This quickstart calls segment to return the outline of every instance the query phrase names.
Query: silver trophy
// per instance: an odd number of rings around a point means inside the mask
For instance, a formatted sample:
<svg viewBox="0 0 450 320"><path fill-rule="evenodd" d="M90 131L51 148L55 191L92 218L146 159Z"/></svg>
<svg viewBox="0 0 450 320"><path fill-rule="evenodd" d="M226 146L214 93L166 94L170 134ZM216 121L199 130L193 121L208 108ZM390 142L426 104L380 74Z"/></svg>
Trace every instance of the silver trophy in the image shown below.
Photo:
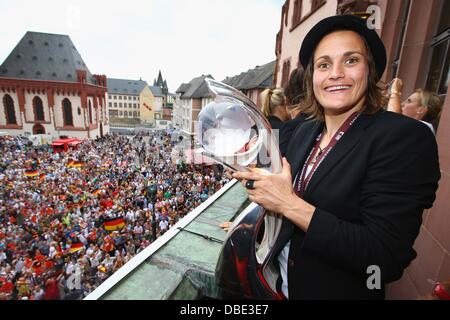
<svg viewBox="0 0 450 320"><path fill-rule="evenodd" d="M213 159L232 171L255 171L265 174L279 173L282 169L282 163L276 136L267 120L256 105L249 98L239 91L229 86L211 79L206 79L209 90L215 100L206 105L198 116L196 141L200 143L203 155ZM267 211L255 203L251 203L235 218L223 246L216 269L216 276L223 298L277 299L282 297L276 290L276 282L279 275L274 263L273 250L280 233L282 221L281 216Z"/></svg>

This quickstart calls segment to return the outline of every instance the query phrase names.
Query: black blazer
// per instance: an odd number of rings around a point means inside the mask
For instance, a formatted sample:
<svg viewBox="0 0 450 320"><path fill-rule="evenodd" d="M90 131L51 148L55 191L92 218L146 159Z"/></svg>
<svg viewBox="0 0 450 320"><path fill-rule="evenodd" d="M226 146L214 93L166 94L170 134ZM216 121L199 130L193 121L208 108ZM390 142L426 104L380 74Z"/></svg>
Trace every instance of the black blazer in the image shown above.
<svg viewBox="0 0 450 320"><path fill-rule="evenodd" d="M278 117L274 116L269 116L267 119L272 128L273 129L280 130L283 125L283 121L281 121Z"/></svg>
<svg viewBox="0 0 450 320"><path fill-rule="evenodd" d="M306 233L287 220L283 220L282 231L274 252L280 252L287 240L291 240L288 268L289 299L384 299L384 284L399 279L405 269L416 256L413 246L421 225L423 209L432 207L440 176L436 139L429 128L420 122L392 112L381 111L374 115L361 115L335 146L315 172L304 195L303 199L317 208ZM291 165L293 179L304 163L323 124L316 121L307 121L297 128L289 144L287 159ZM380 266L382 289L369 290L366 283L370 275L366 269L372 265Z"/></svg>
<svg viewBox="0 0 450 320"><path fill-rule="evenodd" d="M298 127L299 126L306 121L307 121L307 115L303 113L297 117L284 123L283 124L279 132L279 148L282 156L285 156L287 151L288 146L293 134Z"/></svg>

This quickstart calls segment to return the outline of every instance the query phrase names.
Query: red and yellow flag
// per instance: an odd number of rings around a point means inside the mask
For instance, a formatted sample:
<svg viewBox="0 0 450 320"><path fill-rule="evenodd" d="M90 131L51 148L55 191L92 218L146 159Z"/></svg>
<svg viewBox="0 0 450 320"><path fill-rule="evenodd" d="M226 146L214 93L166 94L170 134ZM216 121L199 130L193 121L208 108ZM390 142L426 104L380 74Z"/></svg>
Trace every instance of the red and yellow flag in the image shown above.
<svg viewBox="0 0 450 320"><path fill-rule="evenodd" d="M104 222L104 229L108 231L113 231L121 229L125 227L125 220L122 218L116 218Z"/></svg>
<svg viewBox="0 0 450 320"><path fill-rule="evenodd" d="M71 168L73 167L77 168L81 168L84 167L84 162L80 161L70 161L67 165L67 167Z"/></svg>
<svg viewBox="0 0 450 320"><path fill-rule="evenodd" d="M85 246L81 243L75 243L71 244L71 246L69 250L69 253L74 253L83 249L84 247Z"/></svg>
<svg viewBox="0 0 450 320"><path fill-rule="evenodd" d="M34 177L38 176L39 173L38 170L29 170L25 171L25 176L30 177Z"/></svg>

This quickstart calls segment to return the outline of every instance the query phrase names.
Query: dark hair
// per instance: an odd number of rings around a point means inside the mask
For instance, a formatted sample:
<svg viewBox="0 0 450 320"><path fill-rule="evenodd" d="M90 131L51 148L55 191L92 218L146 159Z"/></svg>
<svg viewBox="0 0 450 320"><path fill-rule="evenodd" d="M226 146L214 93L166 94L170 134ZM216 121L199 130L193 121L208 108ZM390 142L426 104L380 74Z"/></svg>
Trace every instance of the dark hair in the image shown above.
<svg viewBox="0 0 450 320"><path fill-rule="evenodd" d="M304 83L303 78L304 77L302 68L297 68L292 71L290 75L289 80L284 89L284 91L287 101L287 106L292 106L298 104L301 100L303 96L304 91L303 90Z"/></svg>
<svg viewBox="0 0 450 320"><path fill-rule="evenodd" d="M383 93L385 86L380 81L378 77L374 61L373 56L365 39L358 34L363 41L365 45L367 53L367 59L369 70L368 80L365 97L366 101L366 105L363 109L363 113L368 114L374 114L383 108L387 103L386 98ZM314 53L313 53L305 71L304 78L304 88L305 96L300 104L300 108L303 112L308 114L310 118L313 118L322 121L324 120L323 108L316 99L313 86L313 80L314 64L313 66Z"/></svg>

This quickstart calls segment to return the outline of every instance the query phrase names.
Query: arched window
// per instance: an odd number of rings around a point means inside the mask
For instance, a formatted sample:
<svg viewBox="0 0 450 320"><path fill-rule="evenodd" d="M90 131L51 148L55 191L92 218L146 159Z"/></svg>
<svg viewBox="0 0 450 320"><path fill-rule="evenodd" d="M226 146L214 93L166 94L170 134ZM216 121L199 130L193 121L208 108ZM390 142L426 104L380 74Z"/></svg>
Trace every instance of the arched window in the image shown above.
<svg viewBox="0 0 450 320"><path fill-rule="evenodd" d="M43 105L42 101L40 97L36 96L33 100L33 104L35 117L35 121L45 121L45 117L44 112Z"/></svg>
<svg viewBox="0 0 450 320"><path fill-rule="evenodd" d="M33 134L45 134L45 128L40 124L35 124L33 127Z"/></svg>
<svg viewBox="0 0 450 320"><path fill-rule="evenodd" d="M72 108L71 103L69 99L65 98L62 103L63 105L63 112L64 126L73 126L73 121Z"/></svg>
<svg viewBox="0 0 450 320"><path fill-rule="evenodd" d="M93 123L92 118L92 110L91 103L90 99L88 103L88 107L89 111L88 109L89 117L89 123L91 124Z"/></svg>
<svg viewBox="0 0 450 320"><path fill-rule="evenodd" d="M6 94L3 98L3 102L6 118L6 123L9 124L17 124L17 120L16 118L14 104L13 100L10 95Z"/></svg>

